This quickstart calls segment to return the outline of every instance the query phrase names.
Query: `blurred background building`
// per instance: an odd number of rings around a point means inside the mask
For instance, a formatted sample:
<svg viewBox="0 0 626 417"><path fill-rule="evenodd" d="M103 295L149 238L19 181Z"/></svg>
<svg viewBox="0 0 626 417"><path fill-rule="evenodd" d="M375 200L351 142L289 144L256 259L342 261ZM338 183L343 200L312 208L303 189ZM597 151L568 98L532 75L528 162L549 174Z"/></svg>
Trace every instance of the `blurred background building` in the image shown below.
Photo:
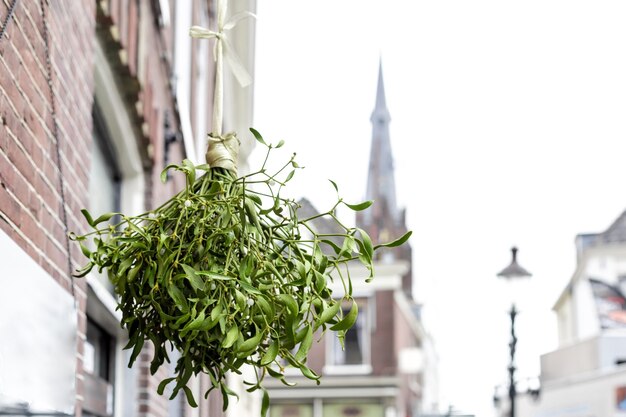
<svg viewBox="0 0 626 417"><path fill-rule="evenodd" d="M559 296L553 308L557 317L559 348L541 356L540 388L538 392L522 394L517 407L517 415L521 417L564 416L569 417L611 416L615 417L626 416L626 297L626 210L603 233L581 234L576 237L577 266L570 280ZM503 416L509 416L505 402L501 408Z"/></svg>
<svg viewBox="0 0 626 417"><path fill-rule="evenodd" d="M298 374L299 370L286 368L288 381L298 384L294 387L287 387L278 381L267 381L271 400L270 417L338 417L342 416L379 417L415 417L438 410L437 373L437 359L433 343L420 318L420 305L413 300L412 253L409 243L399 247L377 252L373 281L367 284L368 271L361 267L351 268L353 295L359 306L359 315L355 326L346 332L344 350L332 332L322 336L320 331L316 338L321 340L312 347L306 364L322 377L320 386ZM375 202L370 209L357 213L356 224L370 235L374 244L390 241L399 237L407 231L404 211L397 206L392 152L389 134L390 115L387 109L381 63L379 70L376 101L371 117L372 136L366 198ZM320 220L314 225L324 233L333 233L333 225ZM341 299L344 293L338 277L331 287L336 298ZM303 200L303 212L313 215L317 212L310 202ZM346 313L351 305L345 304Z"/></svg>
<svg viewBox="0 0 626 417"><path fill-rule="evenodd" d="M133 416L221 416L221 397L212 395L195 410L188 409L183 396L172 401L155 393L157 385L170 370L163 366L154 377L148 373L151 349L147 345L132 369L127 368L126 333L120 329L115 299L107 279L94 272L85 279L71 279L71 273L85 262L78 247L66 239L67 231L81 233L87 230L79 209L86 208L95 213L121 211L130 214L143 212L159 205L181 187L181 178L172 175L164 185L158 177L166 164L187 158L197 163L204 159L206 133L210 131L214 77L211 41L190 39L189 28L194 24L215 28L216 1L127 0L67 1L6 0L0 6L0 230L0 414L20 415ZM240 88L226 71L225 131L247 132L252 123L252 88ZM248 71L254 71L255 21L247 18L228 34ZM249 395L227 411L232 416L258 415L258 401ZM255 0L234 0L229 3L232 14L242 10L255 11ZM253 140L248 140L241 151L241 167L244 171ZM200 377L192 388L198 398L209 385Z"/></svg>

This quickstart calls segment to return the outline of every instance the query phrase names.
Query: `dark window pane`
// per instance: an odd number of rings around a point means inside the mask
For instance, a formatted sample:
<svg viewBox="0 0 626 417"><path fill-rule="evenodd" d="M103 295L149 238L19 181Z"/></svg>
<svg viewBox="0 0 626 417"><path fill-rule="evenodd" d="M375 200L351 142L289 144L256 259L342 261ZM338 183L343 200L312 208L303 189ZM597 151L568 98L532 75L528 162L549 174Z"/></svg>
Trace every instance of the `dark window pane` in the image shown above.
<svg viewBox="0 0 626 417"><path fill-rule="evenodd" d="M85 356L89 355L89 358L85 357L85 362L90 364L86 370L108 382L112 382L113 352L113 340L111 336L93 321L88 318L87 327L86 343Z"/></svg>
<svg viewBox="0 0 626 417"><path fill-rule="evenodd" d="M350 329L346 332L345 341L345 364L351 365L354 364L362 364L363 362L362 344L360 340L360 329L356 329L358 322L354 327Z"/></svg>

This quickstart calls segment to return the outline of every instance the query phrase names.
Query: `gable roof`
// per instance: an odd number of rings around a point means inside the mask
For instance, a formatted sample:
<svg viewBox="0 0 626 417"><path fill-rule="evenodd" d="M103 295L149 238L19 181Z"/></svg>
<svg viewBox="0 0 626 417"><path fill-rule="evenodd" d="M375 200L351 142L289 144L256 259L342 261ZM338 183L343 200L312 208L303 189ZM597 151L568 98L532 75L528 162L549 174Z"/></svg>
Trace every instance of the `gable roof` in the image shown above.
<svg viewBox="0 0 626 417"><path fill-rule="evenodd" d="M626 243L626 209L611 225L607 230L597 236L594 243L597 244L620 243Z"/></svg>

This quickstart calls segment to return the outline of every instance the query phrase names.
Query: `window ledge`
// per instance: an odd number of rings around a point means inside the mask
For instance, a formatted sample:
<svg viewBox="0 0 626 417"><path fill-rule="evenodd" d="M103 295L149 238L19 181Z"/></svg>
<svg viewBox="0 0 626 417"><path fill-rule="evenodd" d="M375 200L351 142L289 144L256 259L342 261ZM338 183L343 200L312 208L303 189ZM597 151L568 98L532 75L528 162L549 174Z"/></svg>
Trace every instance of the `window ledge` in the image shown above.
<svg viewBox="0 0 626 417"><path fill-rule="evenodd" d="M359 365L326 365L323 369L323 373L327 375L366 375L372 373L372 369L371 365L367 364L363 364Z"/></svg>

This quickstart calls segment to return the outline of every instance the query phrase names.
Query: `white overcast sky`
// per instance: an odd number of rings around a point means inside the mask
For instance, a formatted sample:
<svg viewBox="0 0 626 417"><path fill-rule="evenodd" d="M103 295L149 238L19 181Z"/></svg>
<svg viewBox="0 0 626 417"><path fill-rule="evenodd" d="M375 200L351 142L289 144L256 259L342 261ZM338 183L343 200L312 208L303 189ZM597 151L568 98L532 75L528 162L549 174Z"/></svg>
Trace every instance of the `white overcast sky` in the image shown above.
<svg viewBox="0 0 626 417"><path fill-rule="evenodd" d="M369 118L374 105L379 57L382 57L399 202L407 209L414 259L415 296L424 304L425 324L434 337L440 358L442 404L482 417L492 416L491 396L495 385L506 381L508 326L505 304L498 301L497 273L509 263L511 245L520 246L519 262L532 273L533 302L520 315L518 363L520 379L539 374L538 355L556 348L556 327L551 307L575 268L574 236L578 233L603 231L626 207L626 2L621 1L487 0L430 1L368 0L259 0L257 15L255 102L255 127L270 141L286 140L287 152L297 151L300 164L306 166L291 189L295 197L306 196L321 209L327 208L333 194L326 178L335 179L345 200L358 201L364 198L371 132Z"/></svg>

